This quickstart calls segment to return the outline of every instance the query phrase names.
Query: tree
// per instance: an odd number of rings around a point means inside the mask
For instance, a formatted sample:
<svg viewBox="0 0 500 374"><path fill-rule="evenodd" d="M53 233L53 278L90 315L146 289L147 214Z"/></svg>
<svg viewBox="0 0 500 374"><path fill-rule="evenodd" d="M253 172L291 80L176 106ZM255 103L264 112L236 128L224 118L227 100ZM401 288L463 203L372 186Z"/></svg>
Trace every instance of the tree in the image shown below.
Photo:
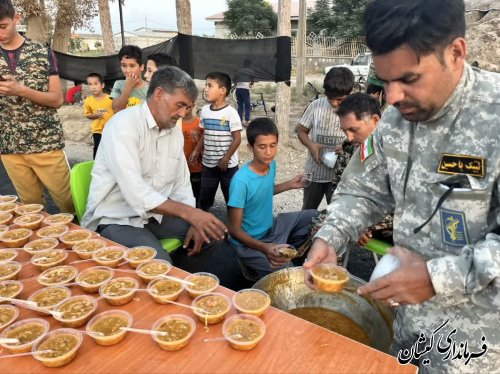
<svg viewBox="0 0 500 374"><path fill-rule="evenodd" d="M178 32L183 34L192 35L192 26L191 11L190 0L176 0L176 8L177 24Z"/></svg>
<svg viewBox="0 0 500 374"><path fill-rule="evenodd" d="M49 39L49 35L48 31L49 27L49 20L44 0L17 0L16 5L22 13L24 18L23 22L24 22L27 28L26 36L31 39L38 41L45 44Z"/></svg>
<svg viewBox="0 0 500 374"><path fill-rule="evenodd" d="M370 0L317 0L315 9L309 11L308 20L308 30L317 33L323 32L329 35L340 37L351 37L363 35L362 26L362 16L365 8Z"/></svg>
<svg viewBox="0 0 500 374"><path fill-rule="evenodd" d="M275 34L277 25L277 15L273 10L271 5L263 0L227 0L228 10L224 14L224 23L229 29L233 33L240 36L254 36L259 32L265 36L271 36Z"/></svg>
<svg viewBox="0 0 500 374"><path fill-rule="evenodd" d="M111 21L110 14L109 0L98 0L98 5L100 21L101 28L104 46L105 54L110 55L115 53L115 46L114 41Z"/></svg>

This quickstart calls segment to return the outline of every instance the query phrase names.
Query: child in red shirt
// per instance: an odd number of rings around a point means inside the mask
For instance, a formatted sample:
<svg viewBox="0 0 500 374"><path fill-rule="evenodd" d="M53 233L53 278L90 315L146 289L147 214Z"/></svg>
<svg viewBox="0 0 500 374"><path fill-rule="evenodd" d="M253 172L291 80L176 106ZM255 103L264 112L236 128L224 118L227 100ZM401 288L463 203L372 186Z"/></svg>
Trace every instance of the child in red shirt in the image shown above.
<svg viewBox="0 0 500 374"><path fill-rule="evenodd" d="M202 152L198 153L198 157L193 157L193 152L200 140L203 133L203 129L199 127L200 119L199 117L193 114L194 108L187 116L182 119L182 130L184 137L184 152L188 165L193 193L196 200L196 205L198 208L199 202L200 188L201 184L202 158Z"/></svg>

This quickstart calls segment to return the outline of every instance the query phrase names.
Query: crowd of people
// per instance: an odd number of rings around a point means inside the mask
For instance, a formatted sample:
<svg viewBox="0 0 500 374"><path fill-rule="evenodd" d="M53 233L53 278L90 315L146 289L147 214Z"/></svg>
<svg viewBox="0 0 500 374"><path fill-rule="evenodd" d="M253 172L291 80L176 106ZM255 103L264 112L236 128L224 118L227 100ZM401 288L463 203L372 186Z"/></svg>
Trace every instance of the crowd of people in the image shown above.
<svg viewBox="0 0 500 374"><path fill-rule="evenodd" d="M399 269L360 288L357 292L397 307L392 354L397 355L413 346L421 334L428 336L438 327L477 350L487 341L489 353L475 357L474 371L494 372L499 369L500 343L496 330L499 322L500 232L499 135L494 123L500 116L500 76L468 65L463 0L419 0L403 2L396 0L373 0L368 6L362 21L367 43L373 54L376 83L365 93L351 93L355 82L351 70L334 66L324 78L325 97L311 102L297 124L297 136L309 154L303 173L281 183L275 183L279 134L276 124L269 118L249 118L247 91L255 81L247 63L238 78L238 111L226 101L233 85L229 74L215 71L207 74L204 91L207 102L198 118L194 107L199 92L192 78L178 67L172 57L162 53L148 56L144 65L141 49L133 45L122 46L118 56L125 79L115 82L110 95L104 92L103 76L90 71L86 82L92 94L84 100L83 112L91 122L95 158L87 207L81 225L127 247L146 245L156 249L159 257L172 262L171 256L161 247L161 238L180 238L188 256L195 256L228 239L241 264L258 279L291 263L280 250L288 244L299 252L293 262L306 268L305 282L314 289L309 269L320 263L336 263L350 242L364 245L375 235L396 245L389 251L399 259ZM15 28L20 19L10 0L0 0L0 45L3 57L0 61L0 149L2 161L22 203L44 203L44 186L62 212L73 212L62 130L56 110L64 102L55 57L50 48L21 36ZM304 189L303 209L273 217L273 195L292 189ZM430 350L426 360L408 359L426 372L462 371L467 368L461 360L441 360L438 350ZM219 184L227 204L227 225L210 213ZM238 151L244 126L252 160L240 166ZM325 196L329 208L318 213L317 209Z"/></svg>

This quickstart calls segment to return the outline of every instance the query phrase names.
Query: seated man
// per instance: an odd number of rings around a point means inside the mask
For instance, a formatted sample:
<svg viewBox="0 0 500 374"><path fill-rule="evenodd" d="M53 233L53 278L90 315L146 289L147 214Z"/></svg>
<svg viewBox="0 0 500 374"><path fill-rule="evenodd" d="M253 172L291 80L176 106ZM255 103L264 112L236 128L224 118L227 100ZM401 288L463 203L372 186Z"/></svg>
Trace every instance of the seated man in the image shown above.
<svg viewBox="0 0 500 374"><path fill-rule="evenodd" d="M183 135L181 129L175 126L177 120L190 111L197 97L198 92L194 82L184 71L174 67L164 67L155 72L148 90L146 103L116 113L106 125L95 161L86 212L82 221L83 227L100 232L102 236L129 247L141 245L150 246L158 250L158 257L171 261L169 255L162 249L159 239L166 238L175 238L184 239L184 248L194 239L194 247L187 250L189 255L197 254L201 248L202 241L223 238L226 230L225 225L212 215L194 208L195 201L191 187L188 168L183 152Z"/></svg>
<svg viewBox="0 0 500 374"><path fill-rule="evenodd" d="M291 260L279 253L279 249L285 244L289 244L297 248L305 242L311 221L316 211L310 210L280 214L273 220L273 195L292 189L303 188L305 180L301 174L288 181L275 185L276 169L275 157L278 144L278 130L275 124L268 118L257 118L251 122L247 129L248 147L253 155L253 159L242 167L234 176L230 185L228 208L229 208L229 231L231 236L230 240L241 263L254 271L260 278L286 265Z"/></svg>

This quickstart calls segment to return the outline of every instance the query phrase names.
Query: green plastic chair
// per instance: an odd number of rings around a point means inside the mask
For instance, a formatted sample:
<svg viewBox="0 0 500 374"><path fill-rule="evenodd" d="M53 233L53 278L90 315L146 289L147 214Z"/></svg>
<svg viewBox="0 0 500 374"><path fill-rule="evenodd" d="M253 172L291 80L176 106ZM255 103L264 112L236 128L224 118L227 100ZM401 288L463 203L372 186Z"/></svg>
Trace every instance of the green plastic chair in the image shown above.
<svg viewBox="0 0 500 374"><path fill-rule="evenodd" d="M77 218L81 222L86 209L87 202L91 180L92 179L91 172L95 161L85 161L74 165L70 173L70 188L73 202ZM164 239L159 239L163 249L165 249L169 254L173 252L182 245L182 240L166 238Z"/></svg>

